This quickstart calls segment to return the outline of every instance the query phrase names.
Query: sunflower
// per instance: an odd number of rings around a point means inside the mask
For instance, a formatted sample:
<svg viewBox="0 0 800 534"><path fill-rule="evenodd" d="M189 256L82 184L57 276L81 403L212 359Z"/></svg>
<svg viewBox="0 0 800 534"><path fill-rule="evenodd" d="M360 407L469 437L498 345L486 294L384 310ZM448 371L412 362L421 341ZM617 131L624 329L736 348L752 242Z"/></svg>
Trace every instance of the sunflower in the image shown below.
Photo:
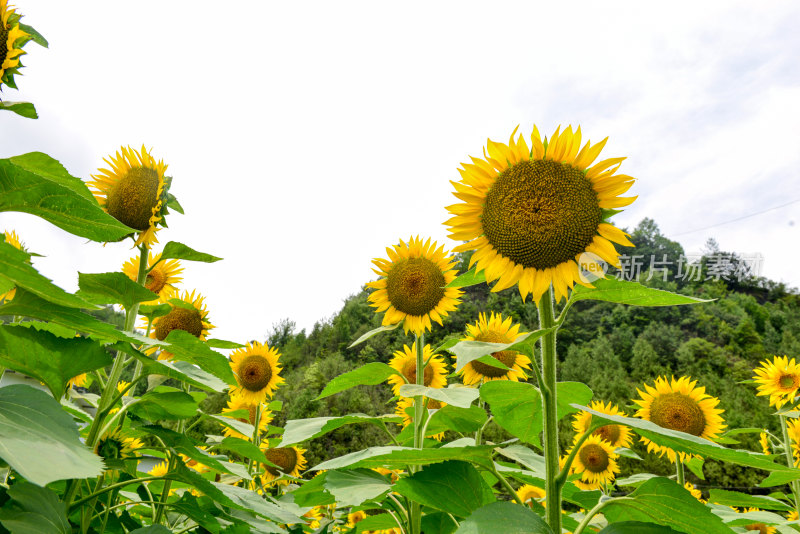
<svg viewBox="0 0 800 534"><path fill-rule="evenodd" d="M266 459L277 467L265 464L262 464L265 469L263 476L265 482L272 482L285 474L292 477L299 477L301 471L306 469L306 460L304 456L305 450L301 448L293 446L289 447L279 447L269 448L265 443L262 449ZM276 482L279 484L288 484L288 480L283 480Z"/></svg>
<svg viewBox="0 0 800 534"><path fill-rule="evenodd" d="M684 483L684 488L691 493L691 495L703 503L707 502L702 499L702 492L698 489L696 489L694 485L689 482Z"/></svg>
<svg viewBox="0 0 800 534"><path fill-rule="evenodd" d="M19 239L19 238L14 230L2 232L5 237L5 242L26 253L26 249L23 244ZM17 288L13 288L8 291L4 293L0 293L0 301L4 301L7 302L13 299ZM1 3L4 0L0 0Z"/></svg>
<svg viewBox="0 0 800 534"><path fill-rule="evenodd" d="M205 340L209 330L215 328L207 319L208 311L204 304L204 298L198 293L185 291L180 297L177 290L168 296L166 300L179 299L183 305L168 302L172 308L170 312L163 316L155 318L152 324L153 328L149 337L163 341L172 330L184 330L201 340ZM157 359L166 360L171 359L172 353L162 350Z"/></svg>
<svg viewBox="0 0 800 534"><path fill-rule="evenodd" d="M168 463L166 460L155 465L148 473L148 474L152 476L163 477L169 472Z"/></svg>
<svg viewBox="0 0 800 534"><path fill-rule="evenodd" d="M614 424L601 427L593 433L602 439L607 442L615 449L621 447L630 447L632 443L632 433L629 427L622 425L618 425ZM577 434L576 439L586 432L591 425L592 414L588 412L582 411L574 416L572 425ZM592 410L611 415L625 416L626 414L619 410L617 406L610 403L606 404L601 401L593 401L590 406Z"/></svg>
<svg viewBox="0 0 800 534"><path fill-rule="evenodd" d="M8 6L7 0L0 0L0 89L3 83L15 89L13 78L18 72L18 68L22 66L18 57L26 53L21 48L28 39L29 41L30 35L21 29L19 22L21 16L15 13L15 9Z"/></svg>
<svg viewBox="0 0 800 534"><path fill-rule="evenodd" d="M240 396L243 401L253 404L264 402L267 398L271 398L280 383L286 381L278 375L282 369L279 364L280 354L275 347L270 348L267 344L252 342L230 354L230 365L239 385L231 389L230 396Z"/></svg>
<svg viewBox="0 0 800 534"><path fill-rule="evenodd" d="M144 443L137 438L130 437L123 433L119 427L104 435L97 443L95 447L95 452L99 455L107 459L120 459L136 457L135 451L145 447Z"/></svg>
<svg viewBox="0 0 800 534"><path fill-rule="evenodd" d="M227 408L223 408L222 414L243 410L249 411L249 418L235 418L241 422L255 425L256 414L258 405L247 401L242 396L234 395L227 401ZM268 424L272 421L273 417L272 412L262 405L258 428L259 435L266 431ZM223 430L224 436L234 437L246 440L251 440L253 436L246 436L231 428L226 426Z"/></svg>
<svg viewBox="0 0 800 534"><path fill-rule="evenodd" d="M462 291L456 288L445 287L456 278L455 259L449 259L443 247L437 248L437 244L429 239L424 242L418 237L411 237L408 244L401 240L399 245L386 249L389 260L375 258L372 262L379 268L372 270L381 277L377 281L366 283L367 287L375 289L368 297L369 305L376 308L377 313L385 311L382 325L390 325L403 322L404 331L419 334L432 328L431 319L442 325L442 319L457 307Z"/></svg>
<svg viewBox="0 0 800 534"><path fill-rule="evenodd" d="M304 514L302 517L306 519L308 523L309 528L315 530L319 528L321 521L324 517L324 509L320 506L316 506Z"/></svg>
<svg viewBox="0 0 800 534"><path fill-rule="evenodd" d="M603 484L611 483L620 470L616 461L618 457L611 445L596 435L592 435L584 441L574 458L570 472L581 474L581 478L574 481L575 485L581 489L588 490L598 489Z"/></svg>
<svg viewBox="0 0 800 534"><path fill-rule="evenodd" d="M347 522L347 526L351 528L355 528L357 523L367 518L366 512L362 510L362 511L353 512L348 514Z"/></svg>
<svg viewBox="0 0 800 534"><path fill-rule="evenodd" d="M504 369L473 360L462 368L463 384L471 385L494 380L508 380L517 381L521 378L526 379L523 368L530 369L530 358L516 351L503 350L490 355L510 369ZM501 314L492 313L487 320L486 313L480 313L478 321L474 324L467 325L467 336L463 339L495 343L512 343L525 332L519 333L520 324L512 325L512 317L504 319Z"/></svg>
<svg viewBox="0 0 800 534"><path fill-rule="evenodd" d="M581 149L580 126L574 134L570 125L563 133L558 127L549 140L542 141L538 129L534 126L529 147L521 134L515 142L516 128L507 145L487 140L488 157L484 152L484 159L471 157L472 164L462 163L461 182L452 182L456 190L453 194L462 202L446 208L454 216L445 223L450 229L452 240L468 241L452 250L459 252L475 250L470 260L470 267L477 262L477 270L485 272L487 282L498 280L491 291L499 291L517 284L524 300L530 293L536 302L551 284L559 301L575 283L589 284L580 273L579 264L588 256L580 257L587 252L619 268L619 255L611 242L633 247L624 232L603 221L614 212L605 211L630 205L637 197L617 197L630 188L635 180L629 176L615 174L624 158L606 159L590 167L601 151L607 139L593 145L589 142Z"/></svg>
<svg viewBox="0 0 800 534"><path fill-rule="evenodd" d="M775 355L772 362L766 360L761 363L761 367L754 369L754 379L758 384L758 396L769 396L769 403L779 409L784 404L793 402L800 385L800 368L793 357L790 361L787 356L779 357Z"/></svg>
<svg viewBox="0 0 800 534"><path fill-rule="evenodd" d="M770 443L765 428L764 432L761 432L759 438L759 442L761 446L762 450L765 455L771 455L771 450Z"/></svg>
<svg viewBox="0 0 800 534"><path fill-rule="evenodd" d="M789 513L787 517L787 521L794 521L798 520L798 512L794 510L790 512Z"/></svg>
<svg viewBox="0 0 800 534"><path fill-rule="evenodd" d="M760 523L754 523L744 526L745 531L756 531L760 534L776 534L777 531L775 527L767 525L759 522ZM757 512L762 510L753 507L744 509L744 513Z"/></svg>
<svg viewBox="0 0 800 534"><path fill-rule="evenodd" d="M160 261L161 254L155 255L148 253L148 271L145 282L145 288L158 295L158 299L151 301L141 303L147 305L154 305L158 304L169 296L176 289L174 285L182 281L182 277L179 276L184 270L179 261L174 259L170 260ZM123 265L122 270L131 280L137 281L140 259L139 257L133 257Z"/></svg>
<svg viewBox="0 0 800 534"><path fill-rule="evenodd" d="M88 378L87 373L82 373L70 379L67 383L67 387L83 387L87 384Z"/></svg>
<svg viewBox="0 0 800 534"><path fill-rule="evenodd" d="M403 418L402 424L404 428L413 423L413 419L408 412L408 408L414 407L414 398L398 397L395 414ZM427 404L427 410L437 410L447 405L447 404L437 400L429 398ZM444 437L444 432L429 436L434 440L441 441Z"/></svg>
<svg viewBox="0 0 800 534"><path fill-rule="evenodd" d="M393 375L389 377L388 381L392 386L395 395L399 395L399 388L406 383L416 384L417 377L416 354L416 341L410 348L406 345L400 350L396 351L389 365L403 376ZM428 362L424 369L423 385L427 387L441 388L447 385L447 365L440 355L432 355L431 345L426 345L423 349L423 360Z"/></svg>
<svg viewBox="0 0 800 534"><path fill-rule="evenodd" d="M795 466L800 467L800 419L792 418L786 418L787 427L787 431L791 445L792 452L795 460Z"/></svg>
<svg viewBox="0 0 800 534"><path fill-rule="evenodd" d="M683 432L712 441L726 427L720 414L724 411L716 408L719 403L718 399L705 393L705 387L695 387L697 380L693 381L688 377L683 377L669 381L664 377L660 377L655 380L654 386L645 385L645 391L637 390L641 398L633 401L641 408L635 413L637 417L650 421L662 427ZM671 462L675 462L676 454L672 449L658 445L643 437L642 441L647 444L648 452L654 452L662 456L666 454ZM682 461L691 456L681 452L680 457Z"/></svg>
<svg viewBox="0 0 800 534"><path fill-rule="evenodd" d="M546 494L545 490L541 488L527 484L523 485L516 491L517 495L522 503L526 503L529 501L534 502L544 502Z"/></svg>
<svg viewBox="0 0 800 534"><path fill-rule="evenodd" d="M143 145L140 152L130 147L123 147L113 156L103 159L111 169L101 168L88 185L94 189L93 194L105 211L122 223L140 232L135 242L135 246L143 244L148 247L158 242L155 234L158 230L157 225L163 225L163 217L166 213L167 193L169 187L170 179L164 176L167 166L162 160L156 161Z"/></svg>
<svg viewBox="0 0 800 534"><path fill-rule="evenodd" d="M204 464L198 461L183 454L180 454L180 456L186 466L195 471L201 474L207 472L211 469ZM208 448L205 446L199 446L198 448L204 451Z"/></svg>

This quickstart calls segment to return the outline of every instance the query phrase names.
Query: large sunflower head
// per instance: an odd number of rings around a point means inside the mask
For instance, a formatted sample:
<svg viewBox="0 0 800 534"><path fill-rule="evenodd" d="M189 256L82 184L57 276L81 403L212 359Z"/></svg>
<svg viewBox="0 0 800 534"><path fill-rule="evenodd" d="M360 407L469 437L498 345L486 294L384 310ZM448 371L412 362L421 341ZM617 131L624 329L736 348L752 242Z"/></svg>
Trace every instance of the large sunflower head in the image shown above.
<svg viewBox="0 0 800 534"><path fill-rule="evenodd" d="M398 375L393 375L387 380L392 386L395 395L399 395L399 388L406 383L416 384L417 376L416 353L416 342L410 347L404 345L403 350L396 351L389 365L401 374L405 380ZM427 387L440 388L447 386L447 365L439 354L433 354L430 345L426 345L423 349L423 360L428 362L424 369L423 385Z"/></svg>
<svg viewBox="0 0 800 534"><path fill-rule="evenodd" d="M378 268L373 271L380 276L379 280L365 284L376 290L367 297L370 305L377 308L376 312L385 312L382 324L387 325L403 322L404 331L411 331L418 334L431 329L431 319L442 325L442 318L447 316L449 312L455 310L462 292L458 289L445 287L456 278L457 270L453 268L455 260L450 259L442 246L437 249L437 244L429 239L423 242L419 237L410 237L408 244L400 239L400 244L386 249L389 260L375 258L373 262Z"/></svg>
<svg viewBox="0 0 800 534"><path fill-rule="evenodd" d="M685 377L669 380L665 377L658 377L653 386L645 385L645 391L637 390L641 398L633 401L641 408L635 413L637 417L650 421L662 427L691 434L706 439L713 440L726 427L721 416L723 410L718 409L719 400L705 393L705 387L695 387L697 382ZM641 438L647 445L648 451L662 455L666 454L671 462L675 462L676 454L672 449L658 445L645 438ZM687 457L684 453L680 453L681 461Z"/></svg>
<svg viewBox="0 0 800 534"><path fill-rule="evenodd" d="M414 398L399 397L397 401L397 405L395 410L395 414L403 418L402 425L404 428L413 423L413 419L408 410L414 406ZM434 399L429 398L427 402L427 410L437 410L442 408L448 404ZM441 441L445 435L443 432L429 436L434 440Z"/></svg>
<svg viewBox="0 0 800 534"><path fill-rule="evenodd" d="M270 448L265 445L262 448L266 459L277 467L265 464L263 466L265 470L264 477L265 482L271 482L278 478L284 474L294 477L298 477L301 471L305 470L306 466L306 460L304 456L305 450L298 447L276 447ZM287 484L288 480L280 480L278 484Z"/></svg>
<svg viewBox="0 0 800 534"><path fill-rule="evenodd" d="M209 330L215 328L208 320L208 311L204 303L204 297L193 290L192 292L184 291L181 296L176 290L163 299L168 301L172 309L166 314L153 320L150 337L162 341L174 330L183 330L202 340L206 339ZM162 350L158 358L166 361L172 357L171 353Z"/></svg>
<svg viewBox="0 0 800 534"><path fill-rule="evenodd" d="M135 451L144 447L144 443L140 440L126 435L120 428L116 428L99 439L95 448L95 452L106 459L120 459L136 457Z"/></svg>
<svg viewBox="0 0 800 534"><path fill-rule="evenodd" d="M767 360L762 362L760 367L754 369L754 379L758 385L758 396L769 396L769 403L779 409L782 405L793 401L800 387L800 367L793 357L790 361L787 356L775 356L772 361Z"/></svg>
<svg viewBox="0 0 800 534"><path fill-rule="evenodd" d="M456 190L454 194L462 203L449 206L447 210L454 216L444 223L450 227L450 238L468 242L457 247L453 251L476 250L469 262L485 273L487 282L497 280L491 291L499 291L517 284L524 300L530 293L536 301L552 283L559 300L576 283L587 284L588 280L580 274L579 264L589 257L597 257L619 268L619 256L611 242L633 247L624 232L605 222L612 209L629 205L637 197L618 197L635 182L630 176L615 174L624 158L606 159L592 165L605 144L606 139L593 145L589 141L581 148L580 126L574 134L571 126L562 132L558 127L552 137L543 141L535 125L529 146L521 134L515 141L516 128L507 145L489 140L484 158L471 158L472 164L462 163L461 182L452 182Z"/></svg>
<svg viewBox="0 0 800 534"><path fill-rule="evenodd" d="M92 176L95 180L87 184L94 189L93 194L105 211L122 223L139 232L134 245L144 244L149 247L157 241L156 234L158 227L164 225L163 217L167 211L168 191L171 179L164 175L167 165L161 160L157 161L143 145L141 151L124 146L113 156L103 159L110 167L98 169L98 174Z"/></svg>
<svg viewBox="0 0 800 534"><path fill-rule="evenodd" d="M14 230L2 232L5 238L5 242L24 252L28 252L24 245L20 240L15 231ZM16 288L13 288L8 291L4 293L0 293L0 302L13 300L16 292Z"/></svg>
<svg viewBox="0 0 800 534"><path fill-rule="evenodd" d="M30 35L21 29L20 24L21 16L15 12L15 9L9 6L7 0L0 0L0 90L3 84L16 88L13 78L21 66L19 57L25 53L21 48L30 38Z"/></svg>
<svg viewBox="0 0 800 534"><path fill-rule="evenodd" d="M629 427L622 425L607 425L596 430L594 434L599 436L603 440L607 442L615 449L621 447L630 447L632 442L632 433ZM582 411L574 416L572 425L576 433L576 439L587 431L591 425L592 414L588 412ZM619 410L617 406L610 403L606 404L601 401L593 401L590 406L591 409L607 414L625 416L626 414Z"/></svg>
<svg viewBox="0 0 800 534"><path fill-rule="evenodd" d="M159 298L153 301L142 303L148 305L155 305L163 301L176 290L175 284L181 283L182 279L180 275L184 270L179 260L175 259L160 261L161 254L154 255L150 252L148 255L148 270L145 281L145 287L152 292L157 294ZM131 280L136 281L138 277L140 258L136 256L127 261L122 268L123 271Z"/></svg>
<svg viewBox="0 0 800 534"><path fill-rule="evenodd" d="M237 349L230 354L230 366L237 380L237 386L231 389L231 396L239 396L243 401L253 404L264 402L268 397L272 397L279 384L285 381L279 374L281 370L279 363L280 354L277 349L257 342L249 343L243 348Z"/></svg>
<svg viewBox="0 0 800 534"><path fill-rule="evenodd" d="M510 380L515 381L526 378L523 368L530 369L530 358L516 351L506 350L490 354L490 355L510 369L504 369L485 364L476 360L469 362L462 370L464 384L470 385L495 380ZM495 343L512 343L525 332L519 333L520 324L512 325L512 317L503 318L501 314L491 313L488 319L485 313L480 313L478 321L474 324L467 325L467 336L463 339Z"/></svg>
<svg viewBox="0 0 800 534"><path fill-rule="evenodd" d="M600 436L592 435L584 441L574 458L571 468L571 472L581 474L581 478L573 482L580 488L586 490L598 489L601 485L612 482L620 471L617 462L618 455L614 452L614 448L606 441L602 440Z"/></svg>
<svg viewBox="0 0 800 534"><path fill-rule="evenodd" d="M246 418L237 417L236 420L256 426L257 409L258 405L247 401L242 396L234 395L227 401L227 407L222 409L222 414L243 410L247 410L250 415ZM263 405L261 405L261 411L258 426L259 435L263 434L266 430L273 417L272 412ZM246 436L229 427L225 427L223 431L225 436L234 437L247 440L252 439L252 436Z"/></svg>

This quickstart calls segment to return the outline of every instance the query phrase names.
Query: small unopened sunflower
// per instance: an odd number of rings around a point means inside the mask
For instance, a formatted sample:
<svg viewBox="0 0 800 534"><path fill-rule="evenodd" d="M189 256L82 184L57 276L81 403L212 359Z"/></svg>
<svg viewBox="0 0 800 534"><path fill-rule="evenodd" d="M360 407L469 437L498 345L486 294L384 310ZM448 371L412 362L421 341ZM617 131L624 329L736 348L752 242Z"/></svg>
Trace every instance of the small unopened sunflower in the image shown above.
<svg viewBox="0 0 800 534"><path fill-rule="evenodd" d="M393 375L387 379L392 386L394 393L398 395L399 388L406 383L416 384L417 376L416 353L416 342L410 347L404 345L403 350L396 351L389 365L401 374L405 380L398 375ZM439 354L432 355L432 348L428 344L423 349L423 360L428 362L424 370L423 385L427 387L440 388L447 386L447 365Z"/></svg>
<svg viewBox="0 0 800 534"><path fill-rule="evenodd" d="M790 361L787 356L775 356L772 361L766 360L762 362L760 367L754 369L754 379L758 384L758 396L769 396L769 403L779 409L784 404L793 402L800 386L800 367L793 357Z"/></svg>
<svg viewBox="0 0 800 534"><path fill-rule="evenodd" d="M494 380L506 380L517 381L521 378L526 379L523 369L530 369L530 358L516 351L506 350L490 354L490 355L510 369L504 369L492 366L476 360L471 361L462 368L463 384L471 385ZM520 324L512 325L512 318L508 317L504 319L501 314L492 313L487 320L486 313L480 313L478 321L474 324L467 325L467 336L463 339L494 343L512 343L525 332L519 333Z"/></svg>
<svg viewBox="0 0 800 534"><path fill-rule="evenodd" d="M168 302L172 308L170 312L163 316L154 318L150 337L162 341L174 330L182 330L187 332L201 340L205 340L209 330L215 328L208 320L208 311L204 303L204 297L198 293L185 291L181 295L176 291L169 295L165 300L178 299L181 303ZM164 360L171 360L172 354L167 351L162 350L157 359Z"/></svg>
<svg viewBox="0 0 800 534"><path fill-rule="evenodd" d="M222 409L222 415L232 412L243 410L247 410L249 414L249 418L236 418L239 422L247 423L255 426L258 405L247 401L242 396L234 395L227 401L227 407ZM268 425L273 419L272 412L262 405L261 410L260 419L258 423L258 431L259 435L266 431ZM246 436L229 427L223 429L224 436L234 437L246 440L252 440L252 435Z"/></svg>
<svg viewBox="0 0 800 534"><path fill-rule="evenodd" d="M88 185L94 189L93 194L105 211L122 223L138 232L134 246L143 244L149 247L158 242L156 238L157 227L164 225L163 218L167 211L168 191L171 179L164 176L167 166L162 160L156 161L143 144L141 151L123 146L115 155L104 159L109 168L101 168Z"/></svg>
<svg viewBox="0 0 800 534"><path fill-rule="evenodd" d="M621 447L630 447L632 442L632 433L629 427L617 424L604 426L596 430L594 434L600 436L601 439L607 442L615 449ZM572 425L576 433L576 440L591 427L592 414L588 412L582 411L574 416ZM624 416L627 414L619 410L617 406L610 403L606 404L601 401L592 401L590 408L605 414Z"/></svg>
<svg viewBox="0 0 800 534"><path fill-rule="evenodd" d="M413 418L409 414L408 409L414 407L414 398L399 397L397 403L395 414L403 418L402 424L404 428L413 423ZM427 405L427 410L437 410L447 405L447 404L435 399L428 398ZM444 438L445 432L429 436L435 440L440 441Z"/></svg>
<svg viewBox="0 0 800 534"><path fill-rule="evenodd" d="M614 481L616 474L620 472L617 462L618 455L614 452L614 448L607 442L601 439L600 436L592 435L584 441L574 459L570 471L581 474L581 478L574 481L575 485L584 490L598 489L601 485L610 483Z"/></svg>
<svg viewBox="0 0 800 534"><path fill-rule="evenodd" d="M102 457L109 459L120 459L136 457L135 451L145 447L144 443L137 438L127 436L119 427L99 439L95 448L95 452Z"/></svg>
<svg viewBox="0 0 800 534"><path fill-rule="evenodd" d="M546 496L546 493L544 489L528 484L524 484L516 491L517 495L522 503L532 502L534 501L543 503Z"/></svg>
<svg viewBox="0 0 800 534"><path fill-rule="evenodd" d="M13 78L21 66L19 57L25 53L21 48L30 38L29 34L21 29L19 21L21 16L15 12L15 9L9 6L7 0L0 0L0 89L3 84L16 89Z"/></svg>
<svg viewBox="0 0 800 534"><path fill-rule="evenodd" d="M285 474L294 477L299 477L301 471L306 469L305 449L293 446L289 447L276 447L270 448L265 445L262 448L266 459L277 467L274 467L266 464L262 464L265 470L264 475L264 481L268 483L271 482ZM283 480L276 482L279 484L288 484L288 480Z"/></svg>
<svg viewBox="0 0 800 534"><path fill-rule="evenodd" d="M777 531L775 527L768 525L764 523L759 522L743 526L746 531L754 531L760 534L776 534ZM758 512L763 511L757 508L750 507L743 510L743 513Z"/></svg>
<svg viewBox="0 0 800 534"><path fill-rule="evenodd" d="M404 330L419 334L432 328L431 319L442 325L442 319L457 307L462 291L456 288L445 287L456 278L455 260L448 257L442 246L437 249L437 244L429 239L424 242L418 237L410 237L408 244L401 240L399 245L386 249L389 260L375 258L372 262L379 268L372 270L382 278L365 285L376 290L368 296L369 305L377 308L376 312L385 312L382 325L392 325L402 321Z"/></svg>
<svg viewBox="0 0 800 534"><path fill-rule="evenodd" d="M5 237L5 242L26 253L26 249L23 244L19 239L19 238L14 230L2 232ZM0 302L7 302L13 299L16 292L16 288L13 288L8 291L4 293L0 293Z"/></svg>
<svg viewBox="0 0 800 534"><path fill-rule="evenodd" d="M645 391L637 390L641 398L633 401L641 408L635 413L637 417L650 421L664 428L683 432L709 440L714 440L726 426L721 416L723 410L718 409L719 400L705 393L705 387L695 387L697 382L687 377L669 380L664 377L660 377L655 380L654 386L645 385ZM662 455L666 454L671 462L675 463L676 455L675 450L655 444L647 438L641 437L642 442L646 443L648 451ZM681 452L680 457L682 461L691 456Z"/></svg>
<svg viewBox="0 0 800 534"><path fill-rule="evenodd" d="M230 365L239 385L231 389L231 396L239 396L243 401L255 404L264 402L267 398L271 398L280 383L285 381L279 374L281 370L279 363L280 354L277 349L257 342L249 343L243 348L238 349L230 354Z"/></svg>
<svg viewBox="0 0 800 534"><path fill-rule="evenodd" d="M606 211L630 205L637 197L618 197L632 186L634 178L616 173L624 158L605 159L591 166L606 143L606 139L596 144L587 143L581 148L580 126L574 134L571 125L561 133L559 126L549 140L542 141L538 128L533 126L530 148L521 134L515 140L516 128L507 145L488 140L484 159L471 157L472 164L462 163L461 182L452 182L456 190L453 194L463 202L446 208L454 216L447 221L452 239L468 242L453 249L457 252L475 250L469 265L477 264L477 270L485 272L487 282L497 280L491 291L498 291L517 285L524 300L530 293L536 302L552 283L558 300L576 283L589 284L580 273L579 264L584 262L586 252L619 268L619 255L613 244L633 246L624 232L604 221L613 213Z"/></svg>
<svg viewBox="0 0 800 534"><path fill-rule="evenodd" d="M183 281L180 275L184 270L179 261L175 259L160 261L161 254L155 255L148 253L148 266L149 271L146 276L145 288L158 295L158 299L142 303L148 305L154 305L158 304L174 292L176 289L175 285ZM123 272L133 281L137 281L140 259L139 257L133 257L124 264L122 268Z"/></svg>

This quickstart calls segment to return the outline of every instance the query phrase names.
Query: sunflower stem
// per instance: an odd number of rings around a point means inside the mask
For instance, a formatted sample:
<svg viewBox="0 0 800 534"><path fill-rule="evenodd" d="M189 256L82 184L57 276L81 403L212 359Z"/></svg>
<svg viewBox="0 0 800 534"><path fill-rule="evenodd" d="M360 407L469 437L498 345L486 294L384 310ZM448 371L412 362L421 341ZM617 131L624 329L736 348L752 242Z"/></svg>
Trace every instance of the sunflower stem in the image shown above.
<svg viewBox="0 0 800 534"><path fill-rule="evenodd" d="M584 530L589 524L592 518L598 513L605 507L609 504L619 501L624 500L633 500L628 497L620 497L616 498L611 498L606 500L602 500L593 508L586 514L581 522L575 530L573 534L582 534Z"/></svg>
<svg viewBox="0 0 800 534"><path fill-rule="evenodd" d="M796 467L792 453L791 440L789 436L788 429L785 416L781 415L779 417L780 420L786 460L789 467ZM800 484L796 479L790 483L792 489L795 511L800 514Z"/></svg>
<svg viewBox="0 0 800 534"><path fill-rule="evenodd" d="M546 519L548 524L554 532L561 532L561 493L558 479L559 473L559 450L556 387L556 332L554 328L553 291L551 285L540 299L538 305L540 328L550 331L541 338L542 374L542 380L540 387L543 404L544 451L546 474Z"/></svg>
<svg viewBox="0 0 800 534"><path fill-rule="evenodd" d="M511 485L506 478L499 473L493 460L491 470L491 472L501 483L508 494L513 500L519 504L524 506L524 504L514 488Z"/></svg>
<svg viewBox="0 0 800 534"><path fill-rule="evenodd" d="M683 487L685 484L685 479L684 466L682 460L679 455L676 459L676 478L679 485Z"/></svg>
<svg viewBox="0 0 800 534"><path fill-rule="evenodd" d="M422 424L422 420L424 413L424 396L420 395L415 397L414 408L414 448L421 449L424 447L424 428ZM415 335L416 357L416 385L424 386L425 363L423 355L424 343L424 332L419 334ZM411 525L411 534L421 534L421 508L420 504L416 502L412 502L410 511ZM412 473L418 471L417 467L413 467Z"/></svg>

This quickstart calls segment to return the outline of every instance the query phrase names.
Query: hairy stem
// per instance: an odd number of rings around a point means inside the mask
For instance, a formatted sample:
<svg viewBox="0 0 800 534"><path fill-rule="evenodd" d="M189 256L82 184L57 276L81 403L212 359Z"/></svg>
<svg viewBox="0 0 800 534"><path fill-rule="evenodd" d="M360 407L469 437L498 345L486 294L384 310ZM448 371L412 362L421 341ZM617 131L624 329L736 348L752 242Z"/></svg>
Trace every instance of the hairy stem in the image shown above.
<svg viewBox="0 0 800 534"><path fill-rule="evenodd" d="M424 415L424 396L420 395L415 397L414 406L414 448L420 449L424 447L424 427L422 423L422 419ZM425 362L423 357L424 343L424 332L415 336L416 356L416 384L424 387ZM420 504L416 502L412 502L410 512L411 534L421 534L421 508ZM415 466L413 472L418 470Z"/></svg>
<svg viewBox="0 0 800 534"><path fill-rule="evenodd" d="M789 435L785 416L778 416L780 420L786 460L789 467L795 467L795 464L792 452L792 444ZM792 491L794 503L796 512L800 513L800 482L795 480L790 483Z"/></svg>
<svg viewBox="0 0 800 534"><path fill-rule="evenodd" d="M561 494L558 482L559 468L559 450L556 387L556 332L554 328L553 291L551 286L542 296L538 304L540 328L549 332L541 337L542 379L540 386L543 404L544 451L546 479L546 521L554 532L561 532Z"/></svg>

